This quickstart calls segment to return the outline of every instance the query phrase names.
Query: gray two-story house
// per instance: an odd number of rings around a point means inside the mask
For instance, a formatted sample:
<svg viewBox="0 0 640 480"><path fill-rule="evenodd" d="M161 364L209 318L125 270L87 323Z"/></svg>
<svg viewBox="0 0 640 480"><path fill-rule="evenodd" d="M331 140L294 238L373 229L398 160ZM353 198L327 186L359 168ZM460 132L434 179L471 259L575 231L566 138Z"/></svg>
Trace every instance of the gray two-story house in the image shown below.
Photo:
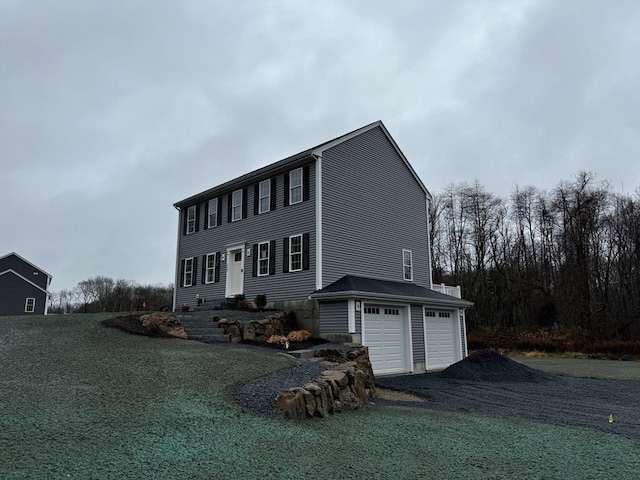
<svg viewBox="0 0 640 480"><path fill-rule="evenodd" d="M32 263L13 252L0 257L0 315L45 315L48 309L49 291L52 276Z"/></svg>
<svg viewBox="0 0 640 480"><path fill-rule="evenodd" d="M317 303L317 333L328 338L339 335L368 346L374 371L379 374L414 372L443 368L467 355L463 310L472 303L432 290L428 216L430 194L383 124L378 121L178 202L174 205L179 211L179 222L174 309L210 299L229 298L243 293L249 301L264 293L269 301L305 300Z"/></svg>

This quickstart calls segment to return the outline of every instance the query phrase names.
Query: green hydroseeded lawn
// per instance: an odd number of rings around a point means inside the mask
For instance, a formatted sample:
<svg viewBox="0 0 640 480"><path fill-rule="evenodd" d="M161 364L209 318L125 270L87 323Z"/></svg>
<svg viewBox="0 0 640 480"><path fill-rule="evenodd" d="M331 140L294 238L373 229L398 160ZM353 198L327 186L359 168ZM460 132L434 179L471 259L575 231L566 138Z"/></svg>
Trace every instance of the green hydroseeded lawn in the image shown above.
<svg viewBox="0 0 640 480"><path fill-rule="evenodd" d="M233 401L233 386L289 365L287 359L274 353L229 346L214 346L186 340L139 337L99 326L99 321L115 314L32 317L0 317L0 478L5 479L296 479L319 478L364 479L570 479L635 478L640 467L640 443L620 437L584 429L560 427L525 421L436 412L422 408L377 406L320 419L293 421L245 413Z"/></svg>

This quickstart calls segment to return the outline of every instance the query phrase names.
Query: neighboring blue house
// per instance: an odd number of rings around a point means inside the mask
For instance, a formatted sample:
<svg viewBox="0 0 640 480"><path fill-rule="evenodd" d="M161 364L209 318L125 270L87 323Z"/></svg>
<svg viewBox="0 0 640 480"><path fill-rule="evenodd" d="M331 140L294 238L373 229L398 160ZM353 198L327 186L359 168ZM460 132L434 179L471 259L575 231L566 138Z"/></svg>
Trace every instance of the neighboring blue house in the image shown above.
<svg viewBox="0 0 640 480"><path fill-rule="evenodd" d="M31 314L46 315L48 310L49 288L52 276L43 270L15 253L11 253L0 258L0 315L4 316L11 315L27 315Z"/></svg>
<svg viewBox="0 0 640 480"><path fill-rule="evenodd" d="M428 216L430 194L383 124L379 121L178 202L174 205L179 211L179 222L174 310L185 304L195 307L198 298L212 300L243 294L250 300L265 293L269 301L310 301L317 305L316 330L320 336L349 338L368 346L375 374L416 372L443 368L467 356L464 311L470 302L432 290Z"/></svg>

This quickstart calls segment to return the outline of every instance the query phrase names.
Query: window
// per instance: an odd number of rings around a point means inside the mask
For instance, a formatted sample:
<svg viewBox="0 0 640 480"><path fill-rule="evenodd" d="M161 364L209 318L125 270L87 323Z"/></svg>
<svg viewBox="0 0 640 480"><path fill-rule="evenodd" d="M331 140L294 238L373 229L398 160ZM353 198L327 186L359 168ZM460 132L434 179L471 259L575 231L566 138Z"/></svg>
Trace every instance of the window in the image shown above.
<svg viewBox="0 0 640 480"><path fill-rule="evenodd" d="M208 205L208 213L207 228L211 228L218 225L218 198L214 198L209 200Z"/></svg>
<svg viewBox="0 0 640 480"><path fill-rule="evenodd" d="M289 243L289 270L290 272L302 270L302 235L291 236Z"/></svg>
<svg viewBox="0 0 640 480"><path fill-rule="evenodd" d="M264 243L259 243L258 248L259 255L258 260L258 276L264 276L269 275L269 263L270 253L269 242L262 242Z"/></svg>
<svg viewBox="0 0 640 480"><path fill-rule="evenodd" d="M436 317L436 312L434 311L425 310L425 316L428 317Z"/></svg>
<svg viewBox="0 0 640 480"><path fill-rule="evenodd" d="M242 219L243 191L241 190L235 190L232 195L232 221L237 221Z"/></svg>
<svg viewBox="0 0 640 480"><path fill-rule="evenodd" d="M25 307L25 312L29 313L33 313L35 310L35 298L28 297L30 298L26 298Z"/></svg>
<svg viewBox="0 0 640 480"><path fill-rule="evenodd" d="M297 203L302 202L303 198L303 168L299 168L290 172L289 173L289 204L293 204Z"/></svg>
<svg viewBox="0 0 640 480"><path fill-rule="evenodd" d="M258 213L261 214L270 211L270 206L271 202L270 198L271 194L271 180L265 180L259 183L259 206Z"/></svg>
<svg viewBox="0 0 640 480"><path fill-rule="evenodd" d="M193 282L194 261L193 256L192 258L188 258L184 260L183 275L183 287L188 287L192 286Z"/></svg>
<svg viewBox="0 0 640 480"><path fill-rule="evenodd" d="M205 272L205 279L204 283L214 283L215 281L216 256L217 254L214 253L206 255Z"/></svg>
<svg viewBox="0 0 640 480"><path fill-rule="evenodd" d="M439 312L438 315L441 318L449 318L451 317L450 312Z"/></svg>
<svg viewBox="0 0 640 480"><path fill-rule="evenodd" d="M412 255L412 251L404 249L402 250L403 260L403 276L404 280L413 281Z"/></svg>
<svg viewBox="0 0 640 480"><path fill-rule="evenodd" d="M385 308L384 311L385 315L392 315L396 316L401 314L400 313L399 309L389 308Z"/></svg>
<svg viewBox="0 0 640 480"><path fill-rule="evenodd" d="M189 234L194 233L196 230L196 206L192 206L188 208L187 213L187 224L186 233Z"/></svg>
<svg viewBox="0 0 640 480"><path fill-rule="evenodd" d="M379 308L375 307L365 307L365 314L379 314L380 312Z"/></svg>

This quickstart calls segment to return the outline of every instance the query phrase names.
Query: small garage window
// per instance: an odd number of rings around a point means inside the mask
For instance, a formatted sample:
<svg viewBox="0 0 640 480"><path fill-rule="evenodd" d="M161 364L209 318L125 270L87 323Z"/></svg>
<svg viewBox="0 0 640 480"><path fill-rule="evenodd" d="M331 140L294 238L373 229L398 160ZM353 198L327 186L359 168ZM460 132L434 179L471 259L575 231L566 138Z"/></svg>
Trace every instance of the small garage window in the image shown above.
<svg viewBox="0 0 640 480"><path fill-rule="evenodd" d="M425 316L428 317L436 317L436 313L435 311L425 310Z"/></svg>
<svg viewBox="0 0 640 480"><path fill-rule="evenodd" d="M365 307L365 314L379 314L379 308L375 307Z"/></svg>
<svg viewBox="0 0 640 480"><path fill-rule="evenodd" d="M30 298L26 298L25 307L25 312L29 313L33 313L35 310L35 298L28 297Z"/></svg>
<svg viewBox="0 0 640 480"><path fill-rule="evenodd" d="M385 308L384 311L385 315L400 315L400 313L399 309L391 308Z"/></svg>
<svg viewBox="0 0 640 480"><path fill-rule="evenodd" d="M450 318L451 316L450 312L439 312L439 317L442 318Z"/></svg>

